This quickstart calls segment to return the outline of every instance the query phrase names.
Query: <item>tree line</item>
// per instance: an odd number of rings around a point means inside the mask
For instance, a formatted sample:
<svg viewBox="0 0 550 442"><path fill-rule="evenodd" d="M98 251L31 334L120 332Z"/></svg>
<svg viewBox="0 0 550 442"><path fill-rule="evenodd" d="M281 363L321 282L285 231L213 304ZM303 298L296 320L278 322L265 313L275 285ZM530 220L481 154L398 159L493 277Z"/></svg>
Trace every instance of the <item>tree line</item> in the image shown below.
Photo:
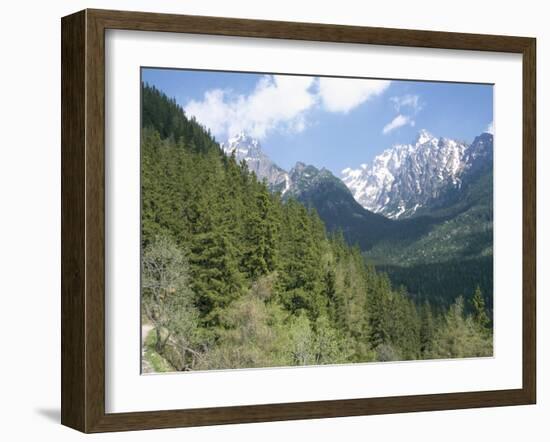
<svg viewBox="0 0 550 442"><path fill-rule="evenodd" d="M232 155L225 155L212 135L196 121L188 118L176 102L152 86L142 84L141 196L142 200L142 315L154 331L147 336L144 348L144 365L154 371L218 369L459 357L492 355L492 331L481 291L477 289L472 306L466 306L460 297L446 310L435 309L428 302L414 303L404 286L393 287L387 275L366 263L358 247L347 244L341 232L328 233L316 212L293 199L284 202Z"/></svg>

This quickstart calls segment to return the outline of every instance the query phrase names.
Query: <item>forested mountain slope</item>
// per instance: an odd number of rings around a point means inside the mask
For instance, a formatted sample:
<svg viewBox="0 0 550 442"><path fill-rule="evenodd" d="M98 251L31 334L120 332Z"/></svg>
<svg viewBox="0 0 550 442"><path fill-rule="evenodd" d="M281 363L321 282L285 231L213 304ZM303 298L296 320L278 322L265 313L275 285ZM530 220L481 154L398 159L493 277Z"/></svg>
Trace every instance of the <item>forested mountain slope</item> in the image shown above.
<svg viewBox="0 0 550 442"><path fill-rule="evenodd" d="M483 149L484 161L478 161L461 177L462 181L460 188L450 187L437 199L433 200L429 208L423 208L414 218L396 221L397 226L403 223L416 224L420 232L425 225L425 232L407 241L392 239L391 235L382 240L369 250L365 251L365 256L389 273L395 284L406 283L410 290L423 299L429 299L435 303L451 304L457 295L473 296L475 287L479 285L486 296L487 303L492 309L493 287L493 185L492 162L492 136L485 134L476 139L473 146L484 142L490 146L490 150ZM425 274L431 274L432 278L425 278ZM471 154L477 151L472 149Z"/></svg>
<svg viewBox="0 0 550 442"><path fill-rule="evenodd" d="M288 191L284 196L286 198L291 197L295 198L307 207L315 209L329 232L339 232L343 234L349 244L357 245L361 250L367 250L371 248L378 242L380 237L386 235L391 228L392 221L380 215L370 212L362 207L356 202L348 188L328 170L324 169L319 170L313 166L298 162L289 174L291 185Z"/></svg>

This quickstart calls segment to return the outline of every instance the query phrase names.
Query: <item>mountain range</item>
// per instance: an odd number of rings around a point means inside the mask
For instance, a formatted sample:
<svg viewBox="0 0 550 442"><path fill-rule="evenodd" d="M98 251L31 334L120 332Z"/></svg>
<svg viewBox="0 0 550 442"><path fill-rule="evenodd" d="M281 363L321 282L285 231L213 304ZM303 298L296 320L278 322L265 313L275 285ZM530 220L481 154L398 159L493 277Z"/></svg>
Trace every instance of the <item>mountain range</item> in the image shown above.
<svg viewBox="0 0 550 442"><path fill-rule="evenodd" d="M492 147L492 135L486 133L481 135L470 145L464 142L442 137L435 137L425 130L421 130L413 143L396 145L376 156L370 165L363 164L357 169L347 168L342 171L344 182L352 192L356 200L365 208L373 212L382 214L393 219L412 217L422 208L429 206L437 200L439 196L450 188L460 188L465 174L490 156Z"/></svg>
<svg viewBox="0 0 550 442"><path fill-rule="evenodd" d="M374 158L371 164L364 164L355 169L345 168L340 179L328 170L299 162L288 172L274 163L261 148L261 143L243 132L220 145L226 154L234 154L239 162L244 160L260 180L265 180L271 190L280 193L283 199L294 198L316 210L329 231L341 231L349 243L358 245L367 259L388 272L394 283L404 284L412 291L425 294L432 299L436 296L452 299L458 295L471 293L475 285L481 285L485 293L492 293L492 177L493 151L493 135L483 132L470 143L434 136L422 129L412 143L395 145ZM435 278L422 278L427 272L431 272ZM440 293L442 286L448 287L444 296Z"/></svg>
<svg viewBox="0 0 550 442"><path fill-rule="evenodd" d="M456 199L464 185L478 173L491 169L493 152L493 136L489 133L480 134L471 144L443 137L435 137L425 130L421 130L413 143L395 145L375 157L371 164L361 164L358 169L347 168L343 170L341 180L328 170L299 162L288 172L275 164L263 150L259 141L242 132L220 144L226 155L234 154L237 161L244 161L260 180L265 180L272 191L281 193L282 197L311 200L315 192L326 192L329 186L345 203L350 201L350 194L356 203L371 213L379 214L389 219L398 220L432 214L436 210L449 203L452 194ZM362 211L357 207L352 207L357 216Z"/></svg>
<svg viewBox="0 0 550 442"><path fill-rule="evenodd" d="M283 199L294 198L306 205L315 208L329 231L341 230L350 243L356 243L364 250L372 248L382 232L386 230L390 220L381 215L373 213L365 209L356 201L351 192L343 182L326 168L319 169L312 165L307 165L302 162L297 162L294 167L287 172L275 164L265 153L262 149L259 141L242 132L219 145L227 155L234 155L238 162L245 161L249 169L254 172L259 179L266 182L271 191L280 192Z"/></svg>

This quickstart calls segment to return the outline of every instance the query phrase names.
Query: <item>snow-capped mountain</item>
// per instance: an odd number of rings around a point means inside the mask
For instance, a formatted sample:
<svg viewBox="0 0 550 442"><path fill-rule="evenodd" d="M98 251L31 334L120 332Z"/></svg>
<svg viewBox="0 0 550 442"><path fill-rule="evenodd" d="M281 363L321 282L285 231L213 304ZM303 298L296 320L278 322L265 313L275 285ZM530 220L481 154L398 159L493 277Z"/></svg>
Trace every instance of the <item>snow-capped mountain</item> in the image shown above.
<svg viewBox="0 0 550 442"><path fill-rule="evenodd" d="M340 182L342 181L335 177L331 172L324 168L318 169L311 165L307 165L301 162L297 162L293 168L288 172L283 169L273 162L266 153L262 150L261 143L256 139L244 132L240 132L220 145L225 154L229 156L234 154L238 163L243 160L247 163L249 170L253 171L260 180L265 179L271 191L276 192L281 192L281 195L292 196L296 197L314 188L322 181L328 179L334 179ZM346 190L346 186L342 185Z"/></svg>
<svg viewBox="0 0 550 442"><path fill-rule="evenodd" d="M311 165L307 165L302 162L297 162L293 168L288 172L283 169L273 162L263 150L259 141L244 132L241 132L220 145L226 155L230 155L234 154L238 163L243 160L247 163L249 170L253 171L260 180L265 179L271 191L276 192L280 192L282 196L291 196L299 198L303 194L312 190L316 189L319 184L325 181L336 180L345 192L349 193L349 191L339 178L335 177L330 171L325 168L318 169ZM349 197L353 198L351 192Z"/></svg>
<svg viewBox="0 0 550 442"><path fill-rule="evenodd" d="M376 156L370 165L363 164L357 169L348 168L343 170L341 180L350 191L357 202L365 209L394 219L402 219L412 216L417 212L426 213L437 198L449 189L459 189L467 176L492 159L493 136L487 132L478 136L471 145L447 138L434 136L425 130L418 132L416 140L410 144L398 144ZM227 155L234 154L238 162L244 160L261 181L265 179L271 190L286 195L298 196L311 188L316 188L320 181L340 180L325 168L319 169L299 162L288 172L284 170L274 163L262 149L260 142L243 132L241 132L220 145Z"/></svg>
<svg viewBox="0 0 550 442"><path fill-rule="evenodd" d="M357 201L366 209L395 219L412 216L419 209L427 205L449 188L460 188L464 172L474 168L485 159L492 158L493 138L491 134L485 133L476 138L471 145L458 141L442 137L438 138L423 129L412 144L398 144L376 156L370 165L363 164L357 169L346 168L342 172L342 179L351 191Z"/></svg>
<svg viewBox="0 0 550 442"><path fill-rule="evenodd" d="M266 179L269 186L272 191L278 191L284 194L289 189L290 185L289 174L278 166L263 152L260 142L256 139L251 137L244 132L240 132L220 145L224 152L229 156L234 153L237 161L240 162L243 160L247 163L249 170L253 171L260 180Z"/></svg>

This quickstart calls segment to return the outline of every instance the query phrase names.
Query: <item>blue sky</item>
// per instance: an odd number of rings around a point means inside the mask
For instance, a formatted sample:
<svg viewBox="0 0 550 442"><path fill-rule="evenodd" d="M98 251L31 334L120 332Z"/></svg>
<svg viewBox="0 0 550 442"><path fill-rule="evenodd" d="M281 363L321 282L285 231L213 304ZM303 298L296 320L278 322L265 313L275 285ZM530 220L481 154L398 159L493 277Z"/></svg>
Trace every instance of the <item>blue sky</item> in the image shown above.
<svg viewBox="0 0 550 442"><path fill-rule="evenodd" d="M144 68L142 72L142 80L155 86L177 101L187 112L212 131L218 141L223 141L242 129L260 140L264 151L280 166L288 170L298 161L327 168L337 175L346 167L356 168L362 163L369 163L375 156L393 145L413 142L419 130L425 129L435 135L471 142L479 134L492 129L493 113L493 89L491 85L393 80L351 79L299 76Z"/></svg>

